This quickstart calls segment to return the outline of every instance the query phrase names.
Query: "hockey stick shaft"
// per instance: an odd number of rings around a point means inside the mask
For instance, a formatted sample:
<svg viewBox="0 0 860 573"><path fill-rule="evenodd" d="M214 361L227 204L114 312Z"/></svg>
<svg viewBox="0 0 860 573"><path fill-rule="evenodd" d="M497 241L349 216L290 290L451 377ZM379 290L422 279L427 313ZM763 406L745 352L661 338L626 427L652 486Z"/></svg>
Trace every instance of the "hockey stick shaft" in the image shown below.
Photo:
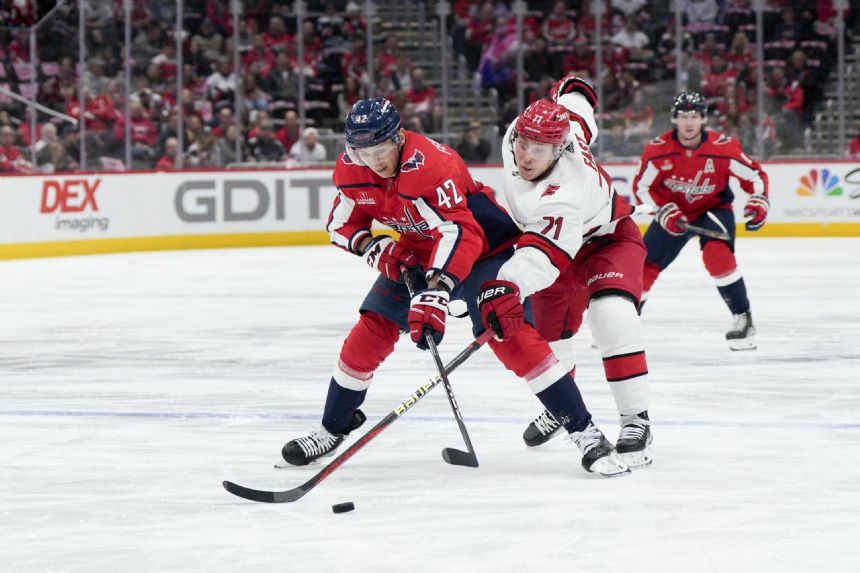
<svg viewBox="0 0 860 573"><path fill-rule="evenodd" d="M436 366L437 370L445 388L448 400L460 431L467 448L468 453L449 448L443 449L443 458L447 463L455 465L464 465L470 467L478 467L478 460L460 410L444 367L435 342L429 328L425 328L423 334ZM407 267L401 266L401 273L411 299L415 294L415 288Z"/></svg>
<svg viewBox="0 0 860 573"><path fill-rule="evenodd" d="M688 232L715 239L726 241L730 241L732 237L727 233L713 230L689 224L690 223L679 222L677 226Z"/></svg>
<svg viewBox="0 0 860 573"><path fill-rule="evenodd" d="M251 489L228 481L222 483L223 487L229 492L239 497L253 501L268 503L281 503L297 501L320 483L386 428L410 409L442 381L440 376L436 376L416 390L405 400L398 405L381 420L309 480L303 484L293 489L281 491L268 491ZM443 368L447 376L463 363L491 338L491 331L486 331L470 344Z"/></svg>

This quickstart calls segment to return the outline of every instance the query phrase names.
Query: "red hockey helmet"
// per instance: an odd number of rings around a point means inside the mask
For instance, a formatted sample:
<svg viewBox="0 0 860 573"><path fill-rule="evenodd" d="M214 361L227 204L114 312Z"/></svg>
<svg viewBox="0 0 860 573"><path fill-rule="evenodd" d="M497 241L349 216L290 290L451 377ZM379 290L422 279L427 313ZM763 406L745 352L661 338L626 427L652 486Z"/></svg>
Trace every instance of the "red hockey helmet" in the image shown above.
<svg viewBox="0 0 860 573"><path fill-rule="evenodd" d="M562 145L568 137L570 126L568 112L564 106L551 101L542 99L531 104L517 117L513 131L519 136L538 142L554 145Z"/></svg>

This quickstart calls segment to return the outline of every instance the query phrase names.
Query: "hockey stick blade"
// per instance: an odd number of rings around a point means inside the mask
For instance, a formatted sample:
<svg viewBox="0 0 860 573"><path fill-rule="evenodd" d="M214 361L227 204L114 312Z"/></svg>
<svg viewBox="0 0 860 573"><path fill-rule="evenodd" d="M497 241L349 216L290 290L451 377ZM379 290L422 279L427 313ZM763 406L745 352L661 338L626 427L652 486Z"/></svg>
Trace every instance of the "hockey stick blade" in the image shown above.
<svg viewBox="0 0 860 573"><path fill-rule="evenodd" d="M229 481L222 481L223 487L230 493L247 500L264 503L276 503L295 502L309 492L398 418L404 414L422 399L433 388L442 382L440 376L436 376L414 392L405 400L397 406L375 425L309 480L300 486L285 491L274 491L258 490L242 486ZM492 331L486 331L471 343L445 366L444 370L447 375L452 372L489 340ZM464 453L455 450L459 455Z"/></svg>
<svg viewBox="0 0 860 573"><path fill-rule="evenodd" d="M474 454L456 449L452 448L444 448L442 451L442 457L445 462L451 465L479 468L479 464L477 458Z"/></svg>
<svg viewBox="0 0 860 573"><path fill-rule="evenodd" d="M684 230L695 234L715 239L726 241L730 241L731 239L730 234L692 225L688 223L680 222L677 225Z"/></svg>

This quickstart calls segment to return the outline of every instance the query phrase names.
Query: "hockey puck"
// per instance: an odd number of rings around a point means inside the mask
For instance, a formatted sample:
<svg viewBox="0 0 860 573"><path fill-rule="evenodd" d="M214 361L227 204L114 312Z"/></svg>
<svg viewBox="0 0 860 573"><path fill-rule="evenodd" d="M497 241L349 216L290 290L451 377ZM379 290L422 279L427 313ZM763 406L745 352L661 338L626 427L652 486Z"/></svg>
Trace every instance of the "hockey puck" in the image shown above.
<svg viewBox="0 0 860 573"><path fill-rule="evenodd" d="M332 506L332 511L337 514L338 513L343 513L355 510L355 506L353 502L346 502L344 503L340 503Z"/></svg>

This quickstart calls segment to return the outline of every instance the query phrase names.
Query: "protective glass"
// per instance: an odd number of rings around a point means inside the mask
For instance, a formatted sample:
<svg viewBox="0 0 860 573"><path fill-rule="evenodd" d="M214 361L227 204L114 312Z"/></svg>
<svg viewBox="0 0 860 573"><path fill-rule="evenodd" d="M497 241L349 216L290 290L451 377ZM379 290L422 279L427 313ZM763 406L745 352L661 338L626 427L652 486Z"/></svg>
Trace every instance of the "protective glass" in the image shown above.
<svg viewBox="0 0 860 573"><path fill-rule="evenodd" d="M348 146L346 147L347 153L352 161L357 164L363 166L369 166L384 161L389 158L392 154L397 152L398 146L393 140L390 140L375 146L364 148L355 148Z"/></svg>
<svg viewBox="0 0 860 573"><path fill-rule="evenodd" d="M514 142L514 150L517 155L527 156L537 160L552 160L558 157L560 153L560 146L532 141L520 136L516 136Z"/></svg>

